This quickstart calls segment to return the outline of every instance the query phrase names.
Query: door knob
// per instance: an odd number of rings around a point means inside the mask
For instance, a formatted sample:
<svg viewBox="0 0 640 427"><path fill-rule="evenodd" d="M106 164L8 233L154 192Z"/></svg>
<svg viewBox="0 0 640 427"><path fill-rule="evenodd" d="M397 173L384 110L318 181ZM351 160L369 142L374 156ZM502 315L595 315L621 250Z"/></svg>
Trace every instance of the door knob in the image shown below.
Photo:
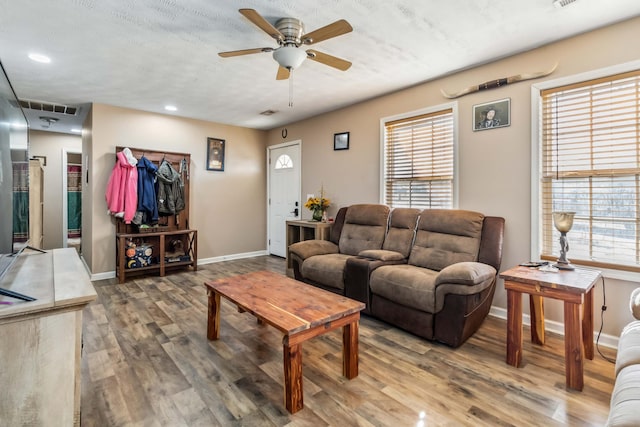
<svg viewBox="0 0 640 427"><path fill-rule="evenodd" d="M290 213L292 213L296 216L298 216L298 208L294 208L294 210Z"/></svg>

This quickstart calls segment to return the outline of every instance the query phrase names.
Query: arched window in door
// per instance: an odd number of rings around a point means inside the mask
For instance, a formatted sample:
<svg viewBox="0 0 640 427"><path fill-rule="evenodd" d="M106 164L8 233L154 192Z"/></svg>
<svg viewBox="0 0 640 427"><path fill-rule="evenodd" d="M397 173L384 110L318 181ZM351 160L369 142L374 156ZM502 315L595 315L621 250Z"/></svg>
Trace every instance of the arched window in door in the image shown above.
<svg viewBox="0 0 640 427"><path fill-rule="evenodd" d="M275 170L282 169L288 169L293 168L293 162L290 156L286 154L281 154L276 161L275 166Z"/></svg>

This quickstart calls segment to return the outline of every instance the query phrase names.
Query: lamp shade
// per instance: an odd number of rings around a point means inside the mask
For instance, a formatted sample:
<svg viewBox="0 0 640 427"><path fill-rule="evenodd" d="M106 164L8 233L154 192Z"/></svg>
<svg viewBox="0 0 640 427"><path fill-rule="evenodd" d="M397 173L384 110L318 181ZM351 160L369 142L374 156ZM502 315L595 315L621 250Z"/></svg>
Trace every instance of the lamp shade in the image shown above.
<svg viewBox="0 0 640 427"><path fill-rule="evenodd" d="M273 57L279 64L281 66L289 70L293 69L297 69L302 63L307 56L306 52L302 49L292 46L283 46L273 51Z"/></svg>
<svg viewBox="0 0 640 427"><path fill-rule="evenodd" d="M553 212L553 220L556 228L559 232L563 233L567 233L572 228L575 212L559 212Z"/></svg>

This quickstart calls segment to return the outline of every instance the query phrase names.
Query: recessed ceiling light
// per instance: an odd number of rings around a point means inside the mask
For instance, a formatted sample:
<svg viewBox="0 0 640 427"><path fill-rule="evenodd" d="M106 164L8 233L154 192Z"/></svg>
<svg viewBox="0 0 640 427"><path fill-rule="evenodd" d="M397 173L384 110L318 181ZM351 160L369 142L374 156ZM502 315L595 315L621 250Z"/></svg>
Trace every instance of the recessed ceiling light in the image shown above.
<svg viewBox="0 0 640 427"><path fill-rule="evenodd" d="M28 56L30 59L36 62L43 63L50 63L51 61L50 57L41 54L35 53L30 53Z"/></svg>
<svg viewBox="0 0 640 427"><path fill-rule="evenodd" d="M177 107L172 105L166 105L165 108L165 110L170 111L177 111Z"/></svg>
<svg viewBox="0 0 640 427"><path fill-rule="evenodd" d="M72 127L71 132L77 133L81 133L82 131L82 130L77 128L73 128Z"/></svg>

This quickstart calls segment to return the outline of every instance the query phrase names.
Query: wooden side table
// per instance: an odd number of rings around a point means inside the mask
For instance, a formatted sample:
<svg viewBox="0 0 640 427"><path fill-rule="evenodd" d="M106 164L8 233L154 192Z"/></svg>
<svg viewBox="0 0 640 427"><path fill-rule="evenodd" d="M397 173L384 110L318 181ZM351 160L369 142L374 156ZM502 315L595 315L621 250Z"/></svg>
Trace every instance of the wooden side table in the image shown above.
<svg viewBox="0 0 640 427"><path fill-rule="evenodd" d="M516 367L520 365L522 357L522 294L529 294L531 311L531 332L532 342L540 345L544 344L544 322L543 297L553 298L564 301L564 323L566 387L581 391L584 384L584 356L592 360L594 356L593 333L593 287L601 275L600 271L587 269L563 270L556 272L546 272L533 268L518 266L500 274L507 291L507 348L506 363Z"/></svg>
<svg viewBox="0 0 640 427"><path fill-rule="evenodd" d="M295 243L306 240L329 240L332 222L324 222L301 220L288 220L286 223L286 246L287 244L286 254L287 276L293 277L292 264L289 253L289 246Z"/></svg>

